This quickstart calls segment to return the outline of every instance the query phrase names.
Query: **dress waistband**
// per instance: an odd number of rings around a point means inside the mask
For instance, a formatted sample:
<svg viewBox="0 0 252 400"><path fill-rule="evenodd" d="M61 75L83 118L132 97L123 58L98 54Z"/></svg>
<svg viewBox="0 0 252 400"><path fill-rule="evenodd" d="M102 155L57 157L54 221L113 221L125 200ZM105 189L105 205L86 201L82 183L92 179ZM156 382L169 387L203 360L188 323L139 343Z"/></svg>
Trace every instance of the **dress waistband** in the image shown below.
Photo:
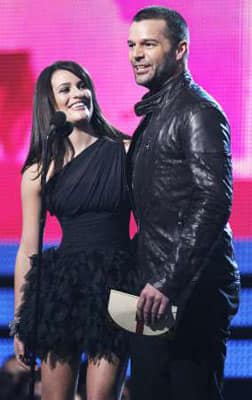
<svg viewBox="0 0 252 400"><path fill-rule="evenodd" d="M73 218L64 218L60 219L63 235L59 250L66 252L72 252L77 250L103 247L126 246L129 241L129 215L106 212L89 212L77 216Z"/></svg>

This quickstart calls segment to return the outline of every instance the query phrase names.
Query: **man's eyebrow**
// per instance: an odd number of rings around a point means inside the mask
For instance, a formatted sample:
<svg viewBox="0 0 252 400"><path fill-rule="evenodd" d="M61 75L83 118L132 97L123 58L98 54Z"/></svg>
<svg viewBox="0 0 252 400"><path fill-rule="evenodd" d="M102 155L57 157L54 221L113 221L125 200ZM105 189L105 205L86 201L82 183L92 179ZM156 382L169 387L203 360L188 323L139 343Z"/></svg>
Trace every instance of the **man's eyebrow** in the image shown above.
<svg viewBox="0 0 252 400"><path fill-rule="evenodd" d="M142 41L153 41L157 42L159 40L155 38L150 38L146 37L148 38L143 38Z"/></svg>
<svg viewBox="0 0 252 400"><path fill-rule="evenodd" d="M158 43L159 41L159 40L154 38L150 38L146 37L148 38L144 38L139 41L143 43L146 42L153 42ZM134 43L134 40L129 39L127 42L130 43Z"/></svg>

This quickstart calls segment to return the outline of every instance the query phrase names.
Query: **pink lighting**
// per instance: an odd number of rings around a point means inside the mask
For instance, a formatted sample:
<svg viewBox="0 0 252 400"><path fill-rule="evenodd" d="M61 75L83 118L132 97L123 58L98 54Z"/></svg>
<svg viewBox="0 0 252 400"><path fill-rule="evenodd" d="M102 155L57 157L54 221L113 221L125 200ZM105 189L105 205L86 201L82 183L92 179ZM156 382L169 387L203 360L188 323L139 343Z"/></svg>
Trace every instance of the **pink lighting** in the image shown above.
<svg viewBox="0 0 252 400"><path fill-rule="evenodd" d="M0 5L0 24L1 28L0 43L0 145L1 228L0 239L18 239L20 233L21 217L19 198L19 172L29 144L33 90L35 81L42 68L59 59L72 59L83 65L90 71L95 83L98 99L107 117L120 129L131 135L139 121L133 111L133 106L145 91L135 85L132 72L127 59L127 34L130 21L136 11L143 6L152 5L154 1L134 0L74 0L44 0L40 3L30 0L1 0ZM236 237L252 237L252 213L247 204L249 190L252 195L252 138L250 130L252 113L252 70L251 66L252 8L248 1L226 0L190 0L164 0L154 2L174 8L186 18L191 30L190 69L195 79L221 103L231 123L235 184L234 208L232 218L232 224ZM57 235L55 227L49 236L53 239ZM245 222L241 223L241 214Z"/></svg>

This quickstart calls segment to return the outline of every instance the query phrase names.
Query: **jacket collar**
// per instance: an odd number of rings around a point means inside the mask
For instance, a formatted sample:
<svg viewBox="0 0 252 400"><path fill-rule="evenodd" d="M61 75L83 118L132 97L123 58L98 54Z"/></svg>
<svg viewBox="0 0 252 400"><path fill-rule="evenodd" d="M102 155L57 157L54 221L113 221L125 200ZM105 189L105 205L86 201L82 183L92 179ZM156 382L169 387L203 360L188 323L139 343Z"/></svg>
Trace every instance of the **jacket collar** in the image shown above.
<svg viewBox="0 0 252 400"><path fill-rule="evenodd" d="M180 89L182 87L189 83L192 79L190 74L187 70L174 77L170 78L165 82L160 90L154 93L149 92L143 96L142 100L135 105L135 112L137 116L141 116L152 112L154 108L161 104L164 97L164 95L168 101L174 98Z"/></svg>

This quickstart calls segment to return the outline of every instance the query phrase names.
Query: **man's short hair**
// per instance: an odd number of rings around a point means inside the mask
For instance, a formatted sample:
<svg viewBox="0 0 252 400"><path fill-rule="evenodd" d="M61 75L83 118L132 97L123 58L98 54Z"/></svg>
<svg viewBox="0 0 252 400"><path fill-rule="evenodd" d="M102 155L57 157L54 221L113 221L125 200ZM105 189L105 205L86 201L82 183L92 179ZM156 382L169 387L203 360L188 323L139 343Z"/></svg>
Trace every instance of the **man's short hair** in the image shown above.
<svg viewBox="0 0 252 400"><path fill-rule="evenodd" d="M185 40L189 43L189 31L187 23L183 17L179 13L174 10L165 7L155 6L151 6L140 9L134 17L132 22L138 22L143 20L154 19L163 19L166 23L167 31L167 35L170 40L174 46L177 46L180 41Z"/></svg>

